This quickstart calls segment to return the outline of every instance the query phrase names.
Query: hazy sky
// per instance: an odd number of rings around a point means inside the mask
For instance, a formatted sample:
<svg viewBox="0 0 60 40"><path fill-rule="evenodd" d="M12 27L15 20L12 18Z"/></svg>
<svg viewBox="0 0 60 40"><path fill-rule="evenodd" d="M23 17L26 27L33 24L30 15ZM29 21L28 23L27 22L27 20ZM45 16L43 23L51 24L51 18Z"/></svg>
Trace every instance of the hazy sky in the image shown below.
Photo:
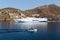
<svg viewBox="0 0 60 40"><path fill-rule="evenodd" d="M51 4L55 4L60 6L60 0L0 0L0 8L10 7L17 8L22 10L31 9L39 6Z"/></svg>

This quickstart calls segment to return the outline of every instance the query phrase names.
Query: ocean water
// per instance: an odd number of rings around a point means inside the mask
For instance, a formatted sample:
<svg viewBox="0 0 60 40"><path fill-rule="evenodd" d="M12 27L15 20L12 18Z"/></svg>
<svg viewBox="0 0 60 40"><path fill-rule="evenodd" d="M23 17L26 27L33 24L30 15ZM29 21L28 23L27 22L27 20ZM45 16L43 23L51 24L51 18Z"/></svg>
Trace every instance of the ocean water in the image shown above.
<svg viewBox="0 0 60 40"><path fill-rule="evenodd" d="M12 22L0 22L0 40L60 40L60 22L26 22L24 23L20 22L22 23L18 22L20 23ZM37 32L29 32L25 30L28 30L30 28L32 27L37 29Z"/></svg>

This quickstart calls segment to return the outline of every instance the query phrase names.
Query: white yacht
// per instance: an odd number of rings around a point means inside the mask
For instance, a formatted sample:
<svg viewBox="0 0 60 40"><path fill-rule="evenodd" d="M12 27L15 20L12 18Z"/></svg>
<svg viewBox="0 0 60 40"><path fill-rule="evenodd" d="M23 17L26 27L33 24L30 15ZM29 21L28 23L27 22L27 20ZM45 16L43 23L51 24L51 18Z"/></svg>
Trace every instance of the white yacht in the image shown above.
<svg viewBox="0 0 60 40"><path fill-rule="evenodd" d="M48 21L48 19L46 18L37 18L29 17L25 17L27 18L18 19L14 19L15 22L40 22L38 21L43 22Z"/></svg>
<svg viewBox="0 0 60 40"><path fill-rule="evenodd" d="M31 17L27 17L21 12L21 16L23 16L27 18L15 19L13 20L16 22L37 22L42 21L40 22L44 21L48 21L48 19L46 18L39 18Z"/></svg>

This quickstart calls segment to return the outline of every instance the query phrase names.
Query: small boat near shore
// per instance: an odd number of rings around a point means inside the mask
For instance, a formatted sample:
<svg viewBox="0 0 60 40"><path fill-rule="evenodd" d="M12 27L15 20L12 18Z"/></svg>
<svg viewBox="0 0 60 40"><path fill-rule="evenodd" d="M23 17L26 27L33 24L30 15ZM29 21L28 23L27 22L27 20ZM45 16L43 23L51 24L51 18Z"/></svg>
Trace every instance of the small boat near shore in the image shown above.
<svg viewBox="0 0 60 40"><path fill-rule="evenodd" d="M29 28L28 31L31 32L37 32L37 29L35 28Z"/></svg>

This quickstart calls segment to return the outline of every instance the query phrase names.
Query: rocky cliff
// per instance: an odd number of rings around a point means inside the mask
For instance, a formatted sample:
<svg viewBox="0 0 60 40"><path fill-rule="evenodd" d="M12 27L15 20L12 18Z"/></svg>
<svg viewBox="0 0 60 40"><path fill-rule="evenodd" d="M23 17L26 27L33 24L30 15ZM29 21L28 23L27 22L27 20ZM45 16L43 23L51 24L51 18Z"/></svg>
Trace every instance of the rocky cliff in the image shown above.
<svg viewBox="0 0 60 40"><path fill-rule="evenodd" d="M46 17L50 20L56 20L60 19L60 6L54 5L56 4L52 4L50 5L46 5L38 7L31 9L23 11L19 9L9 7L7 8L0 9L0 20L12 20L18 18L23 18L25 16L21 16L21 12L27 17L34 17L41 18Z"/></svg>
<svg viewBox="0 0 60 40"><path fill-rule="evenodd" d="M12 20L16 18L21 18L21 13L20 15L21 10L13 8L7 7L9 8L6 8L0 9L0 20Z"/></svg>

